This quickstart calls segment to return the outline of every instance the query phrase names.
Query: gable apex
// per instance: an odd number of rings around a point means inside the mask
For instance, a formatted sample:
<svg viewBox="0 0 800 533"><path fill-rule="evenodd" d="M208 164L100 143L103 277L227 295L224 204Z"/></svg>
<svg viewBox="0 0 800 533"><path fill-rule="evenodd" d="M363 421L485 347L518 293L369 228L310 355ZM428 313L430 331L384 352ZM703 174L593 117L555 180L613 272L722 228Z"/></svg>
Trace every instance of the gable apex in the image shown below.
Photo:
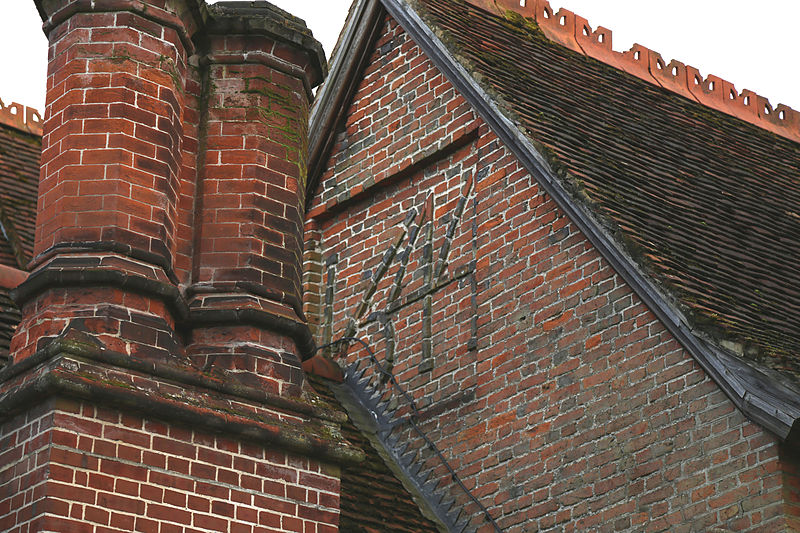
<svg viewBox="0 0 800 533"><path fill-rule="evenodd" d="M647 249L648 243L641 243L639 233L631 233L631 222L603 203L602 196L597 197L597 186L586 174L592 167L575 169L567 158L575 147L554 145L558 131L569 131L548 122L538 125L533 118L552 115L551 120L556 121L560 95L573 96L583 90L588 94L609 90L636 96L650 102L659 102L650 109L622 101L612 101L618 120L624 114L643 112L649 121L654 117L662 116L664 124L689 128L681 114L698 121L696 133L721 126L720 135L730 135L732 158L753 152L732 146L776 143L787 155L774 158L778 165L788 164L792 143L786 143L787 134L780 141L759 124L760 131L727 117L732 114L724 110L721 116L703 104L698 98L675 91L663 92L663 85L649 74L649 66L639 62L643 72L632 78L625 69L609 70L607 66L599 66L591 55L584 53L573 30L561 35L561 40L556 40L539 23L529 27L517 14L509 16L507 12L481 14L471 2L458 5L429 0L410 3L399 0L381 0L380 4L402 26L498 136L514 153L540 184L685 348L743 412L784 439L793 439L793 428L800 412L800 393L792 370L782 371L781 361L794 361L791 349L779 357L761 354L756 359L743 353L753 348L748 336L752 332L765 338L751 319L742 319L737 328L729 329L726 322L715 323L715 311L709 311L683 293L689 275L681 272L680 263L673 267L678 272L663 274L664 259ZM583 57L579 67L570 66L571 72L576 68L586 70L581 81L565 78L572 86L551 89L549 94L544 86L535 89L525 85L529 79L537 79L541 84L559 69L557 61L577 61L575 53ZM540 46L549 59L540 61L534 78L520 53L529 57L533 46ZM647 154L637 144L649 138L640 134L621 143L616 137L611 141L623 145L633 154ZM545 1L532 3L554 17L576 21L580 19L564 9L554 14ZM610 49L611 34L605 28L587 32L601 45ZM327 90L334 92L344 86L334 66ZM351 25L343 34L366 34L375 29L363 24L356 29ZM710 228L709 236L718 230L724 234L725 224L720 219L708 228L702 228L701 234ZM503 45L520 38L519 44L529 47L524 52L519 48L504 50ZM650 57L648 49L640 48L633 51L639 58ZM588 90L591 76L605 84ZM502 85L512 78L509 65L514 65L512 75L521 77L512 85ZM727 287L724 274L713 281L719 287ZM312 117L312 132L320 125L319 113ZM645 127L660 128L660 122L641 122ZM725 195L714 182L709 185L715 194ZM766 205L757 194L748 200L761 205ZM640 199L632 197L624 200L635 207ZM631 173L629 177L640 181L648 176ZM641 129L638 122L628 121L632 130ZM734 253L736 247L725 249L723 244L722 254ZM354 6L367 6L370 2L357 2ZM751 173L737 165L737 172ZM665 172L669 172L666 158L663 163ZM531 95L543 95L538 102ZM488 2L479 2L482 11ZM736 303L727 309L734 313ZM555 72L547 73L546 68L555 68ZM758 281L748 281L743 285L752 285ZM603 108L599 101L591 105L601 105L594 110ZM660 235L653 235L650 239L661 239ZM609 81L602 81L602 76L609 76ZM677 101L675 93L685 98ZM716 168L710 173L725 172ZM541 35L547 37L546 41L539 40ZM600 172L596 179L605 179ZM580 112L593 113L589 108ZM496 37L498 42L487 42ZM575 125L581 129L589 126ZM668 217L682 216L674 213ZM792 335L786 337L791 343Z"/></svg>

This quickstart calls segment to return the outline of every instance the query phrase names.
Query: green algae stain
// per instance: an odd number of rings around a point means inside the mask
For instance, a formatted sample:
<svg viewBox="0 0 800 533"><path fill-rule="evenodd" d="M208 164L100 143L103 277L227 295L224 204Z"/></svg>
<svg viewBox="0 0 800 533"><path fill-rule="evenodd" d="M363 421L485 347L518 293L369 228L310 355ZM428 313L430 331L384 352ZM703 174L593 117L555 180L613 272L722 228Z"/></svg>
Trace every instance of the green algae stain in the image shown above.
<svg viewBox="0 0 800 533"><path fill-rule="evenodd" d="M244 78L245 86L243 94L255 94L260 96L262 100L259 105L252 106L257 112L262 123L281 135L269 134L270 140L284 147L287 154L287 161L298 165L299 173L298 179L301 190L305 188L307 179L307 161L305 155L308 149L308 129L307 125L308 107L291 98L295 93L294 88L283 86L261 76Z"/></svg>

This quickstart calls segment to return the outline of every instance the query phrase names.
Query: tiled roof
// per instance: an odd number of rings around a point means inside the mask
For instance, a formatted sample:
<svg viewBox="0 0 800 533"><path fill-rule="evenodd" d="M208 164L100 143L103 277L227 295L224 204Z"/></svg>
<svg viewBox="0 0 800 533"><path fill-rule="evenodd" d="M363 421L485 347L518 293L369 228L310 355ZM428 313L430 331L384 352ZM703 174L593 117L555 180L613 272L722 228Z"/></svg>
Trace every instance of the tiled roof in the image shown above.
<svg viewBox="0 0 800 533"><path fill-rule="evenodd" d="M505 16L492 14L459 0L419 0L417 9L429 25L443 32L443 40L451 51L516 120L572 191L616 237L624 249L657 284L661 285L696 327L729 348L797 379L800 373L800 144L715 110L553 42L530 20L509 11Z"/></svg>
<svg viewBox="0 0 800 533"><path fill-rule="evenodd" d="M440 531L432 521L423 516L419 508L397 477L387 466L373 441L353 423L352 414L342 428L342 433L348 441L362 449L366 454L366 460L359 465L343 467L341 475L340 524L340 531L351 533L376 533L381 532L414 533L435 532ZM330 388L331 382L310 373L308 377L315 391L327 401L346 411Z"/></svg>
<svg viewBox="0 0 800 533"><path fill-rule="evenodd" d="M2 229L0 236L0 263L17 268L24 268L31 257L33 248L41 151L41 136L23 131L0 123L0 222Z"/></svg>
<svg viewBox="0 0 800 533"><path fill-rule="evenodd" d="M0 100L0 265L16 268L24 268L30 259L33 250L41 144L41 130L39 126L38 113L29 108L25 109L15 104L4 106ZM20 318L18 309L8 296L8 288L0 288L0 367L7 361L10 338ZM26 122L25 113L31 118Z"/></svg>

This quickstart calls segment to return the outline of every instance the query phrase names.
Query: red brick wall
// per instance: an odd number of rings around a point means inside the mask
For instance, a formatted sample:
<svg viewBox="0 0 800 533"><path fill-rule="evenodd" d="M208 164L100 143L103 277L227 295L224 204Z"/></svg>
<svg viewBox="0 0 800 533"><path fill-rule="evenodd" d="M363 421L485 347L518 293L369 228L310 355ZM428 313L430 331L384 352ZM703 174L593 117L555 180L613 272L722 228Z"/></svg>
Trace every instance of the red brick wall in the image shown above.
<svg viewBox="0 0 800 533"><path fill-rule="evenodd" d="M31 288L20 293L24 317L10 348L17 363L41 348L42 339L60 334L69 322L88 319L109 349L155 360L184 353L184 344L200 359L231 352L232 342L207 329L243 322L230 314L248 312L252 327L267 314L300 325L304 321L300 299L303 201L310 89L322 75L311 37L298 32L297 42L284 41L246 20L257 15L235 7L214 9L206 27L197 30L192 0L132 4L122 0L101 0L91 3L76 1L48 4L49 71L37 229ZM192 343L192 328L202 322L199 342ZM204 45L196 54L191 38ZM104 287L90 294L85 286ZM272 13L278 26L284 15Z"/></svg>
<svg viewBox="0 0 800 533"><path fill-rule="evenodd" d="M339 496L339 469L304 457L250 443L77 402L52 402L0 424L0 530L9 532L60 531L82 532L101 531L196 531L253 532L280 531L327 533L337 531Z"/></svg>
<svg viewBox="0 0 800 533"><path fill-rule="evenodd" d="M341 337L380 269L381 260L401 233L406 214L414 207L421 211L431 195L434 205L432 252L435 266L462 194L468 200L452 240L445 280L453 280L430 296L430 342L426 337L426 300L412 297L386 319L371 313L386 312L401 261L396 258L380 281L367 311L357 320L356 334L366 339L423 408L423 426L461 476L506 531L526 531L562 527L566 530L616 529L656 531L707 530L714 527L743 531L785 530L797 479L791 459L781 461L779 444L773 436L745 419L481 121L477 120L461 98L395 23L388 21L364 74L310 213L319 228L321 261L333 265L330 337ZM424 284L426 229L424 224L405 268L403 295L408 298ZM461 146L465 124L479 126L479 137ZM326 269L316 285L308 289L323 295L330 272ZM321 299L319 335L324 335L326 301ZM365 357L365 352L352 347L348 360ZM483 521L473 506L467 506L477 525ZM426 349L433 351L429 364L424 360ZM404 436L423 448L411 432ZM430 137L444 142L425 144ZM467 500L453 492L461 505Z"/></svg>
<svg viewBox="0 0 800 533"><path fill-rule="evenodd" d="M303 78L279 71L274 65L276 60L290 60L312 80L314 75L308 57L272 39L259 35L213 35L209 42L207 117L204 134L204 151L197 186L200 193L194 206L195 236L191 281L187 291L188 303L193 311L223 313L231 310L265 312L296 322L304 322L301 300L303 190L305 186L309 98ZM263 346L275 342L256 325L237 322L235 333L219 324L192 325L192 337L186 352L202 367L210 359L230 360L235 357L262 361L253 365L270 367L274 376L287 382L280 394L298 396L303 377L294 368L264 353ZM265 387L274 387L274 380L265 380ZM289 347L289 351L298 356L297 348Z"/></svg>

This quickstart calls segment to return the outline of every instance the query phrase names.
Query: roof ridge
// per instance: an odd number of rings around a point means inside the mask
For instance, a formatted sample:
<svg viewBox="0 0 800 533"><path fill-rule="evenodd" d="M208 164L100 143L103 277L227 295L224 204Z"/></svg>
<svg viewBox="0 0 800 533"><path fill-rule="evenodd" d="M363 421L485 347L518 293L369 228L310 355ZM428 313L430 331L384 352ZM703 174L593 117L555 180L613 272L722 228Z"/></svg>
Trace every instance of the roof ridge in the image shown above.
<svg viewBox="0 0 800 533"><path fill-rule="evenodd" d="M739 93L731 82L710 74L704 78L698 69L673 59L668 64L659 53L635 43L629 51L617 52L612 49L612 31L601 26L593 30L586 19L565 8L554 11L547 0L465 0L469 3L487 11L502 14L509 10L534 20L547 38L572 50L634 75L641 79L709 107L740 119L794 141L800 142L800 113L788 106L781 104L773 107L767 98L747 89Z"/></svg>
<svg viewBox="0 0 800 533"><path fill-rule="evenodd" d="M34 108L25 106L16 102L7 105L6 106L0 98L0 124L14 128L33 135L42 136L43 132L42 117L39 111Z"/></svg>

